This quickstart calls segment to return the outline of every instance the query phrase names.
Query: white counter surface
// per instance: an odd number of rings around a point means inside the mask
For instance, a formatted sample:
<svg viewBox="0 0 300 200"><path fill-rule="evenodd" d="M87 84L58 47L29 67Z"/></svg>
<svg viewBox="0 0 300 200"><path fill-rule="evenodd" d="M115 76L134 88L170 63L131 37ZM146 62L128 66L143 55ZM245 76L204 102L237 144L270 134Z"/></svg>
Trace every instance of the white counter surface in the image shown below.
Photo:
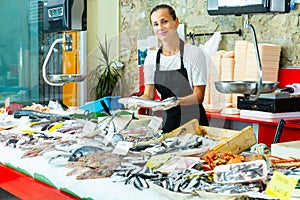
<svg viewBox="0 0 300 200"><path fill-rule="evenodd" d="M136 197L141 197L145 200L151 200L158 199L163 200L168 198L150 189L146 189L142 191L135 188L132 184L128 185L124 185L124 183L120 183L112 182L111 178L94 179L82 180L76 180L76 176L65 176L70 169L63 167L55 167L48 164L48 160L40 156L32 158L27 158L21 159L21 155L25 152L18 149L14 149L10 147L6 147L1 145L0 148L0 162L4 164L8 163L16 167L18 167L26 171L33 177L37 174L42 175L48 179L53 183L56 188L66 188L82 198L102 199L113 200L121 199L123 200L130 199L130 200L138 198Z"/></svg>

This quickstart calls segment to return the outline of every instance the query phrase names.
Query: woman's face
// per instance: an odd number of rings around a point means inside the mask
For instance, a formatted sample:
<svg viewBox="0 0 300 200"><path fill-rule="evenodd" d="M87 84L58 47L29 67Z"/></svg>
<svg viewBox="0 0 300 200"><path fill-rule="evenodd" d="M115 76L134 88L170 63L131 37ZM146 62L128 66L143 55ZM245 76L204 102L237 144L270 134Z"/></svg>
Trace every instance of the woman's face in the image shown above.
<svg viewBox="0 0 300 200"><path fill-rule="evenodd" d="M160 9L152 13L151 18L151 22L154 33L158 36L159 39L163 40L171 37L175 35L173 34L177 34L176 29L179 23L178 22L178 17L175 21L169 13L168 9L164 8L162 9Z"/></svg>

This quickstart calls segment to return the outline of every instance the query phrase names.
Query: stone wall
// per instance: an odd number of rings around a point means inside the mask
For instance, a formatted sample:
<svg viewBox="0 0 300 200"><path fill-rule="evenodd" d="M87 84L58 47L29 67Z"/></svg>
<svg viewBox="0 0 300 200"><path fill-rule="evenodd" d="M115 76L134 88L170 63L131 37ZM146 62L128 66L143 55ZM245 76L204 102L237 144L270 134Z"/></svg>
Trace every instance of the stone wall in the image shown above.
<svg viewBox="0 0 300 200"><path fill-rule="evenodd" d="M252 41L251 32L243 27L244 20L244 16L235 16L231 15L225 16L209 16L206 10L206 0L171 0L167 1L157 0L120 0L121 8L121 38L123 48L127 48L129 55L127 55L129 58L127 65L133 67L137 67L136 40L143 39L150 35L153 35L150 25L149 18L149 13L154 6L161 3L167 2L175 9L180 21L184 23L186 28L186 33L211 33L219 31L224 32L242 30L242 37L236 34L232 35L223 35L220 45L220 49L225 50L234 50L235 40L243 40ZM254 26L257 36L258 43L269 43L282 46L280 63L280 67L300 67L300 11L299 4L296 4L296 9L286 14L261 14L249 15L249 21ZM210 36L200 36L195 38L196 45L203 44L211 37ZM187 37L190 42L192 41Z"/></svg>

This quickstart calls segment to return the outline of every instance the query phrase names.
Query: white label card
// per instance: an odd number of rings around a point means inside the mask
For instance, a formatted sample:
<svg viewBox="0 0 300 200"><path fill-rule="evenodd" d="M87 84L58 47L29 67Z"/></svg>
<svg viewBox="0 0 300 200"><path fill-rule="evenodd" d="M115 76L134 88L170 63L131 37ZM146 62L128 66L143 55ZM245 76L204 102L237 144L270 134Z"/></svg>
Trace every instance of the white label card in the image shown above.
<svg viewBox="0 0 300 200"><path fill-rule="evenodd" d="M126 155L131 147L133 146L133 143L132 142L120 141L119 141L116 146L112 152L113 154L122 155Z"/></svg>
<svg viewBox="0 0 300 200"><path fill-rule="evenodd" d="M86 121L85 123L82 131L84 132L82 133L90 133L94 131L97 125L97 124L90 121Z"/></svg>
<svg viewBox="0 0 300 200"><path fill-rule="evenodd" d="M149 122L148 127L154 130L154 131L158 131L158 130L161 126L163 121L162 118L154 116L151 118L150 124Z"/></svg>
<svg viewBox="0 0 300 200"><path fill-rule="evenodd" d="M5 106L7 109L10 105L10 98L9 97L5 99Z"/></svg>
<svg viewBox="0 0 300 200"><path fill-rule="evenodd" d="M104 141L105 146L107 146L110 141L111 143L111 141L113 137L115 132L114 131L114 124L112 123L110 123L108 130L108 132L105 137L103 143Z"/></svg>

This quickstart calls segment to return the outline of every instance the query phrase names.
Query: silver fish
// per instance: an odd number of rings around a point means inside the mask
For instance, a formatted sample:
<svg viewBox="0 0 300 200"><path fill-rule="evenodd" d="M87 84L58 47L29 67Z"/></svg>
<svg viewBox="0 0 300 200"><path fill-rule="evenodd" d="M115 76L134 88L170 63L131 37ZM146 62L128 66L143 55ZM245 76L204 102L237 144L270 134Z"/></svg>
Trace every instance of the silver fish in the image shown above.
<svg viewBox="0 0 300 200"><path fill-rule="evenodd" d="M53 166L61 166L65 165L69 162L70 156L71 155L65 154L60 154L62 155L58 155L53 157L49 159L48 163Z"/></svg>
<svg viewBox="0 0 300 200"><path fill-rule="evenodd" d="M77 160L79 158L86 155L97 152L97 151L101 150L100 148L92 146L85 146L81 147L75 151L73 153L70 157L69 160L70 161L72 162Z"/></svg>
<svg viewBox="0 0 300 200"><path fill-rule="evenodd" d="M133 184L137 189L142 190L146 188L149 188L149 186L145 180L146 179L144 179L139 176L134 176L134 179Z"/></svg>
<svg viewBox="0 0 300 200"><path fill-rule="evenodd" d="M152 108L152 110L167 110L174 107L178 105L179 102L177 98L175 97L171 97L166 99L162 101L152 100L142 98L133 96L134 97L127 97L121 98L117 101L120 103L126 106L127 105L133 105L137 106L142 107Z"/></svg>

